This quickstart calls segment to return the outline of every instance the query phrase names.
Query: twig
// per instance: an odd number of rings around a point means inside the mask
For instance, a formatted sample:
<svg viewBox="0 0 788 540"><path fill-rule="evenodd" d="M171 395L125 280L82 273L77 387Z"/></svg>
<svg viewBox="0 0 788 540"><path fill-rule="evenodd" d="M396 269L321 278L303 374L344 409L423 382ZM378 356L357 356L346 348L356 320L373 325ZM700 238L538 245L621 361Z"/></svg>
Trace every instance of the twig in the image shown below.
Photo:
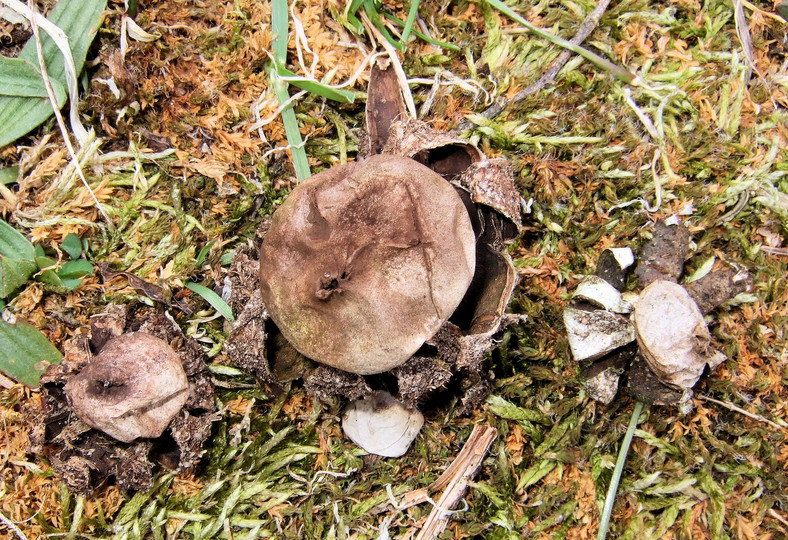
<svg viewBox="0 0 788 540"><path fill-rule="evenodd" d="M510 107L524 100L530 95L538 92L554 80L557 75L574 53L569 50L563 50L539 80L519 92L511 99L503 98L481 113L484 118L491 119ZM569 41L573 44L579 46L594 31L611 0L600 0L592 11L587 15L574 37ZM470 122L465 121L460 128L461 131L470 128Z"/></svg>
<svg viewBox="0 0 788 540"><path fill-rule="evenodd" d="M446 488L428 516L415 540L430 540L438 537L446 528L451 510L462 497L467 490L469 482L476 474L493 441L497 436L497 430L493 427L488 425L476 424L466 443L457 457L438 480L430 486L429 490L437 490Z"/></svg>
<svg viewBox="0 0 788 540"><path fill-rule="evenodd" d="M697 397L704 401L710 402L726 408L731 411L739 413L750 418L767 424L779 430L786 430L787 428L776 423L758 414L749 412L735 405L712 398L700 395Z"/></svg>

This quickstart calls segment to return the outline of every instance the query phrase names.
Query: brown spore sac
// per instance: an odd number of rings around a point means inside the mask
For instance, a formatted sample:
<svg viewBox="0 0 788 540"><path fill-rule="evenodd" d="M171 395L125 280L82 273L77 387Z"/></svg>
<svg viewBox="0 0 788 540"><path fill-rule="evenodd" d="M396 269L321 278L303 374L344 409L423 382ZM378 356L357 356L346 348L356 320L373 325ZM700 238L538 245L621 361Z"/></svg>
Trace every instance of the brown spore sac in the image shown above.
<svg viewBox="0 0 788 540"><path fill-rule="evenodd" d="M439 175L409 158L378 154L361 161L329 169L298 185L274 215L260 251L260 277L263 302L280 331L299 352L310 359L348 372L365 375L385 372L405 362L446 322L462 300L474 275L476 240L467 211L455 189Z"/></svg>
<svg viewBox="0 0 788 540"><path fill-rule="evenodd" d="M65 392L77 416L87 424L123 442L130 442L139 438L152 438L159 437L189 398L189 386L186 375L178 355L165 341L144 332L132 332L113 338L106 343L99 354L83 369L65 385Z"/></svg>
<svg viewBox="0 0 788 540"><path fill-rule="evenodd" d="M83 328L63 345L64 358L60 364L50 366L41 378L41 405L30 409L30 450L47 458L57 476L74 492L87 493L108 482L114 482L124 490L147 490L152 487L154 476L161 466L176 471L184 471L196 465L204 453L203 445L210 435L213 423L217 420L213 386L201 346L185 336L177 325L162 311L144 306L113 305L91 318L90 328ZM173 370L165 378L165 387L151 393L146 376L156 377L155 372ZM178 390L183 374L188 382L185 390ZM119 354L132 360L131 364L116 360ZM175 355L180 369L169 364ZM180 405L173 417L170 410Z"/></svg>

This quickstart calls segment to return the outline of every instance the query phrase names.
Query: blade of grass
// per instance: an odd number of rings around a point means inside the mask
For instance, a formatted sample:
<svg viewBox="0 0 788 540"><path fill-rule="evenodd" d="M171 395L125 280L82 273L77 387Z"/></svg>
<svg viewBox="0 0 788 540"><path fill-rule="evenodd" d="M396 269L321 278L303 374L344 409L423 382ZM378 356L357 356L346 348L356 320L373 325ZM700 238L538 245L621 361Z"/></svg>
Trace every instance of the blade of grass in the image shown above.
<svg viewBox="0 0 788 540"><path fill-rule="evenodd" d="M282 65L277 63L276 69L280 80L307 91L313 94L342 103L353 103L356 93L335 88L305 77L299 76Z"/></svg>
<svg viewBox="0 0 788 540"><path fill-rule="evenodd" d="M403 45L407 42L408 37L409 37L413 27L416 17L418 14L419 0L412 0L411 3L409 13L403 29L401 41Z"/></svg>
<svg viewBox="0 0 788 540"><path fill-rule="evenodd" d="M637 424L644 404L638 400L635 404L629 425L621 446L606 497L597 538L599 540L604 540L606 539L617 491L620 481L626 459Z"/></svg>
<svg viewBox="0 0 788 540"><path fill-rule="evenodd" d="M286 105L282 111L282 118L297 177L301 182L309 177L311 173L301 137L296 115L292 105ZM289 30L289 20L287 0L272 0L272 29L273 37L272 44L274 60L274 64L282 65L286 64L287 47ZM280 104L287 103L290 98L286 83L278 75L276 65L274 65L269 72L269 76L278 100Z"/></svg>
<svg viewBox="0 0 788 540"><path fill-rule="evenodd" d="M434 39L412 28L411 32L421 39L433 45L451 50L457 51L462 50L458 46ZM392 14L385 12L382 14L387 19L399 25L404 27L406 23Z"/></svg>
<svg viewBox="0 0 788 540"><path fill-rule="evenodd" d="M357 13L358 9L362 6L363 0L353 0L348 6L346 11L345 16L348 22L349 29L359 35L364 33L364 29L362 23L358 20Z"/></svg>
<svg viewBox="0 0 788 540"><path fill-rule="evenodd" d="M364 0L363 6L366 14L370 20L388 42L394 47L401 52L405 52L406 48L403 44L394 39L383 24L378 13L372 0Z"/></svg>
<svg viewBox="0 0 788 540"><path fill-rule="evenodd" d="M569 41L545 31L535 26L509 7L499 0L484 0L491 6L526 28L538 36L549 41L554 44L572 51L586 59L601 69L607 70L618 78L630 84L640 84L639 77L627 70Z"/></svg>
<svg viewBox="0 0 788 540"><path fill-rule="evenodd" d="M204 299L219 313L226 319L229 321L234 321L235 319L231 309L223 299L213 291L204 286L190 282L185 283L186 288L199 295Z"/></svg>

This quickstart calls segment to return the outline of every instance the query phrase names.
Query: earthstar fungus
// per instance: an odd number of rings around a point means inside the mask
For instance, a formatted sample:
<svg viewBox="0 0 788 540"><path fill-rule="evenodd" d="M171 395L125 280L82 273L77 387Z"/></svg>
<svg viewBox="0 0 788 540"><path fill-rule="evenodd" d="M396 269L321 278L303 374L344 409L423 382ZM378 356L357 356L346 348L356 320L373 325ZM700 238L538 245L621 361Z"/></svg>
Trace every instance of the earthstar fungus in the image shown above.
<svg viewBox="0 0 788 540"><path fill-rule="evenodd" d="M585 385L593 399L609 404L617 392L619 377L626 374L630 391L638 400L659 404L674 404L686 411L691 407L692 389L707 368L713 369L726 359L725 355L716 349L704 317L716 307L749 287L749 277L745 274L727 270L712 272L696 281L683 285L678 282L689 254L690 230L681 223L666 220L655 224L652 238L645 243L635 272L641 291L635 298L632 293L625 293L617 299L614 291L623 289L631 263L629 257L622 259L608 249L600 257L595 276L588 276L578 287L573 298L578 305L565 307L564 319L573 355L578 362L595 361L584 372ZM632 315L628 318L613 312L625 313L631 311ZM610 285L596 286L600 279Z"/></svg>
<svg viewBox="0 0 788 540"><path fill-rule="evenodd" d="M258 230L259 262L251 249L238 250L230 272L231 306L241 312L224 347L236 365L253 373L260 381L275 385L292 378L296 364L308 390L323 398L342 396L352 400L372 396L379 390L390 390L409 407L448 387L450 380L458 382L466 412L479 403L489 389L488 375L482 366L484 355L493 345L493 335L515 318L504 314L517 277L505 245L520 233L520 195L515 185L513 166L504 158L489 159L469 142L435 130L423 122L404 118L404 106L392 69L376 65L370 76L366 116L368 137L354 163L332 167L297 186L270 220ZM259 286L250 284L259 272Z"/></svg>
<svg viewBox="0 0 788 540"><path fill-rule="evenodd" d="M327 169L297 186L274 215L260 251L261 292L270 316L290 343L307 358L360 376L384 372L404 363L445 323L464 297L475 271L475 235L461 198L447 181L424 165L402 156L376 155L360 161Z"/></svg>
<svg viewBox="0 0 788 540"><path fill-rule="evenodd" d="M37 413L31 429L32 450L48 458L58 476L75 492L88 492L112 478L124 489L145 490L151 487L155 471L161 467L183 472L197 464L204 452L202 446L210 435L212 423L217 419L211 380L200 345L185 337L179 327L161 311L144 306L115 305L91 319L91 329L84 329L64 344L64 358L61 364L51 366L41 377L42 408Z"/></svg>

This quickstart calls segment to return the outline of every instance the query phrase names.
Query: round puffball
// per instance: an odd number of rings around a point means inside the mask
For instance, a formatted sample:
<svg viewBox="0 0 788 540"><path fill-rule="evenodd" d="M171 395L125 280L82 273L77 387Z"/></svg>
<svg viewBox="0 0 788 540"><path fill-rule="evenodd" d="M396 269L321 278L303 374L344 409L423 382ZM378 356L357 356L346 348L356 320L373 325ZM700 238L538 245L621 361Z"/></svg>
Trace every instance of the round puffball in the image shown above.
<svg viewBox="0 0 788 540"><path fill-rule="evenodd" d="M96 357L65 385L65 391L76 415L85 423L123 442L130 442L139 438L158 438L187 401L189 394L189 384L178 354L165 341L144 332L132 332L114 338L107 342Z"/></svg>
<svg viewBox="0 0 788 540"><path fill-rule="evenodd" d="M342 370L363 375L385 372L405 362L430 338L458 307L470 284L475 270L475 237L467 210L453 186L435 172L411 159L380 154L362 161L331 168L298 185L274 215L260 251L261 294L271 317L287 340L306 357Z"/></svg>

